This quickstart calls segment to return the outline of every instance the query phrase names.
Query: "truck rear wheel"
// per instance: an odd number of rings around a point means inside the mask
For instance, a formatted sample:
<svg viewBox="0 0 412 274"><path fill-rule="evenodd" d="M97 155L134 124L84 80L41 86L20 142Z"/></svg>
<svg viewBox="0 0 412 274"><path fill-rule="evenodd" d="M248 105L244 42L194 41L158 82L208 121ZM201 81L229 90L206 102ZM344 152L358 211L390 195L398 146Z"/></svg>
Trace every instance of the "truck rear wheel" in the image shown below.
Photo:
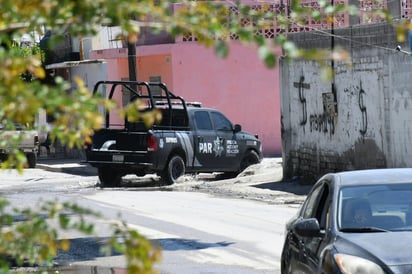
<svg viewBox="0 0 412 274"><path fill-rule="evenodd" d="M102 187L115 187L120 185L121 181L121 175L115 170L109 167L99 167L98 170L98 177L100 181Z"/></svg>
<svg viewBox="0 0 412 274"><path fill-rule="evenodd" d="M27 153L26 156L27 160L27 164L29 168L34 168L36 167L37 157L35 153Z"/></svg>
<svg viewBox="0 0 412 274"><path fill-rule="evenodd" d="M177 179L185 174L185 165L184 161L181 156L177 155L174 155L169 161L162 175L162 179L167 185L171 185L177 182Z"/></svg>

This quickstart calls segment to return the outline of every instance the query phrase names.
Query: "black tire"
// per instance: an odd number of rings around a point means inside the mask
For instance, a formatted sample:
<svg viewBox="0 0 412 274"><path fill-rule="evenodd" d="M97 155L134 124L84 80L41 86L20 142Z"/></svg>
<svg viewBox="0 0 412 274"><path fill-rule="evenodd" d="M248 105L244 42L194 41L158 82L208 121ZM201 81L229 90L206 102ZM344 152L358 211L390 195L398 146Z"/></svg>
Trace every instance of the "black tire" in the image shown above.
<svg viewBox="0 0 412 274"><path fill-rule="evenodd" d="M166 167L161 176L164 183L168 185L171 185L177 182L178 178L184 175L185 173L185 165L184 161L182 157L178 155L173 155L175 156L171 157Z"/></svg>
<svg viewBox="0 0 412 274"><path fill-rule="evenodd" d="M259 163L260 161L258 154L255 151L251 150L249 151L248 151L242 159L240 164L240 168L239 172L241 172L247 168L248 167L255 164Z"/></svg>
<svg viewBox="0 0 412 274"><path fill-rule="evenodd" d="M146 172L143 170L137 170L139 171L135 172L135 175L138 177L142 177L146 175Z"/></svg>
<svg viewBox="0 0 412 274"><path fill-rule="evenodd" d="M27 160L27 164L29 168L35 168L36 166L37 161L37 157L35 153L27 153L26 156Z"/></svg>
<svg viewBox="0 0 412 274"><path fill-rule="evenodd" d="M113 169L109 167L99 167L98 170L98 177L100 181L101 185L101 187L115 187L120 185L121 181L121 177L120 173Z"/></svg>
<svg viewBox="0 0 412 274"><path fill-rule="evenodd" d="M218 180L222 180L229 179L237 177L237 175L240 173L238 172L224 172L222 173L217 175L216 178Z"/></svg>

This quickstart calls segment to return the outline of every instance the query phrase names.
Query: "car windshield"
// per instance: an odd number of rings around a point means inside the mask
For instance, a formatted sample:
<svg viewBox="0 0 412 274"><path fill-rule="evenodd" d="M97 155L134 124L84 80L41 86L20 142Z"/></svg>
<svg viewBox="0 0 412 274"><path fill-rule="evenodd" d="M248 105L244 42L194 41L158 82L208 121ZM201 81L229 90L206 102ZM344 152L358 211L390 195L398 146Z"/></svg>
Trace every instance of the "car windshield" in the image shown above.
<svg viewBox="0 0 412 274"><path fill-rule="evenodd" d="M353 186L344 187L340 190L338 202L338 221L339 229L344 232L372 232L395 231L412 230L412 183L404 184L388 184Z"/></svg>

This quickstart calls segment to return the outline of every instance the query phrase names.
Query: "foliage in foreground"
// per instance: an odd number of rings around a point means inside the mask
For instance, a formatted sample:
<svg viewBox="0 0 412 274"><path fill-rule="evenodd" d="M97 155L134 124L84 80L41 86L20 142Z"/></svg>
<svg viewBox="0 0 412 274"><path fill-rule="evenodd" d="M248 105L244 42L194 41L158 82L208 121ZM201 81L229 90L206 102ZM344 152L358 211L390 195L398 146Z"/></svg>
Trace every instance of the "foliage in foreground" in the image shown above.
<svg viewBox="0 0 412 274"><path fill-rule="evenodd" d="M42 55L38 52L24 54L13 45L12 41L20 39L23 34L38 32L42 36L44 28L53 32L56 38L62 39L66 33L79 37L96 34L100 25L120 25L130 42L135 42L141 27L150 27L155 31L163 30L175 36L191 33L195 36L198 42L208 47L214 47L217 55L224 57L229 54L229 46L227 38L231 35L237 35L241 43L255 45L258 55L268 67L276 66L278 57L274 51L277 46L281 46L285 55L290 58L307 58L325 61L333 58L338 60L348 58L347 55L322 51L303 52L287 40L287 32L266 40L259 34L262 29L271 27L275 22L282 30L287 30L291 24L305 25L309 18L320 20L324 18L332 23L334 14L346 11L352 14L358 12L352 7L340 4L332 5L328 1L320 0L319 4L321 12L302 6L299 0L290 1L290 12L286 14L273 12L269 8L270 0L259 9L237 4L235 12L231 12L226 5L220 5L218 1L178 1L182 4L176 12L171 12L170 4L176 1L141 0L137 1L121 0L114 1L104 0L84 0L80 1L64 0L0 0L1 7L0 16L0 122L13 129L14 122L24 125L31 125L39 110L43 110L54 119L51 136L72 147L81 147L90 137L94 130L100 128L103 122L103 117L98 111L99 105L111 110L116 104L98 96L93 96L79 80L76 87L72 87L58 77L52 86L41 81L46 77L42 64ZM68 241L58 239L58 230L48 224L51 218L63 229L77 229L86 233L91 233L93 225L86 223L83 217L96 214L70 204L45 203L37 213L28 209L7 211L7 201L0 200L0 252L15 259L19 264L27 260L32 264L49 265L59 249L68 249ZM130 230L123 224L116 227L112 238L108 244L127 255L129 273L149 273L153 263L159 258L159 251L151 249L150 244L134 230ZM13 166L21 171L26 158L15 150L11 155L9 164L2 163L2 168ZM377 12L385 19L390 21L388 13L382 10ZM68 217L71 212L81 217L77 222ZM406 24L399 28L400 35L410 26ZM23 221L14 223L15 216L23 216Z"/></svg>
<svg viewBox="0 0 412 274"><path fill-rule="evenodd" d="M98 95L94 96L79 82L77 87L71 87L58 77L54 85L46 85L41 80L46 77L41 61L42 55L36 51L31 54L23 54L13 46L13 41L19 41L23 34L36 33L43 36L45 28L53 32L53 37L50 41L51 47L69 34L73 37L80 37L97 34L101 25L121 27L126 38L131 44L136 41L141 28L148 27L155 31L165 31L175 37L191 33L199 44L213 48L218 56L225 57L229 54L230 36L236 36L239 42L255 46L259 57L268 67L276 66L278 58L275 49L280 46L283 50L283 55L289 58L303 58L314 59L324 62L331 59L346 60L350 58L348 54L320 50L314 51L303 51L295 47L287 38L287 30L292 26L304 26L309 20L333 22L335 14L346 12L350 14L357 14L358 10L352 6L321 0L317 9L302 5L299 0L289 1L288 11L281 12L271 9L271 5L279 3L271 0L259 2L259 8L241 4L235 1L230 1L232 6L228 6L226 1L159 1L151 0L131 1L85 0L81 1L63 0L0 0L1 7L0 16L0 122L12 121L22 124L32 124L34 118L41 108L54 120L51 136L72 147L82 147L94 130L101 127L104 118L98 111L98 105L110 110L117 106ZM280 32L271 39L265 39L261 32L276 26ZM21 170L24 156L10 159L14 166ZM391 20L389 13L384 10L378 10L374 12L385 20ZM33 75L31 82L21 75ZM330 69L326 64L323 69Z"/></svg>
<svg viewBox="0 0 412 274"><path fill-rule="evenodd" d="M94 224L87 220L101 218L101 214L71 203L62 203L47 201L39 204L39 210L10 208L9 203L4 199L0 197L0 271L7 274L11 268L22 266L38 266L39 272L48 273L53 271L53 261L60 252L70 250L70 239L60 239L58 235L65 231L76 231L86 235L96 236L96 242L98 238L94 233ZM149 241L133 229L128 228L127 224L123 222L112 223L112 234L100 252L107 256L114 252L118 252L126 256L128 273L153 273L152 269L155 262L160 261L160 250L151 246Z"/></svg>

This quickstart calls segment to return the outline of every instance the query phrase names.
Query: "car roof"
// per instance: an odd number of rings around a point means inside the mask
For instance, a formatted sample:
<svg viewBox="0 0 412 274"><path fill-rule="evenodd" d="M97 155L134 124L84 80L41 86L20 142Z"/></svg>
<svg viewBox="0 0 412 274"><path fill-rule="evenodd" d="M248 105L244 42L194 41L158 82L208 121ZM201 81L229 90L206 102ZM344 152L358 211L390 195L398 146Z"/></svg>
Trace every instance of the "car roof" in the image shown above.
<svg viewBox="0 0 412 274"><path fill-rule="evenodd" d="M412 168L386 168L384 169L370 169L350 171L345 171L332 174L335 179L335 183L341 186L359 185L376 184L401 183L412 183Z"/></svg>

